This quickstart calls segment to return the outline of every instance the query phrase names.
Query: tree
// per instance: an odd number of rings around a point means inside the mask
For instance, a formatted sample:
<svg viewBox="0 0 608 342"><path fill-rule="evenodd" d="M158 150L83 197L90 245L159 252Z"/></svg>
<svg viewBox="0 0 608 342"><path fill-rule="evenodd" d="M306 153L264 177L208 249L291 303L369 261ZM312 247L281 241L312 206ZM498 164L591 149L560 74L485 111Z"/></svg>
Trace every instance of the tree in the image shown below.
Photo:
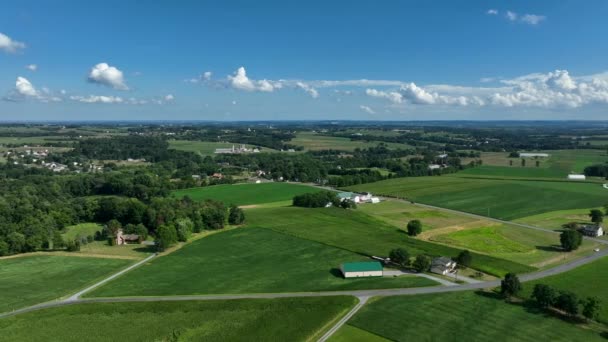
<svg viewBox="0 0 608 342"><path fill-rule="evenodd" d="M572 251L577 249L581 245L582 241L582 235L578 231L572 230L564 230L560 235L560 241L562 248L566 251Z"/></svg>
<svg viewBox="0 0 608 342"><path fill-rule="evenodd" d="M422 223L418 220L412 220L408 222L407 227L408 235L413 236L415 236L421 233L422 231Z"/></svg>
<svg viewBox="0 0 608 342"><path fill-rule="evenodd" d="M524 167L526 166L526 160L522 158L521 161L521 166Z"/></svg>
<svg viewBox="0 0 608 342"><path fill-rule="evenodd" d="M2 240L0 240L0 256L4 256L9 254L9 244Z"/></svg>
<svg viewBox="0 0 608 342"><path fill-rule="evenodd" d="M591 211L590 209L589 217L591 218L591 222L598 224L603 222L604 214L601 210L597 209L592 209Z"/></svg>
<svg viewBox="0 0 608 342"><path fill-rule="evenodd" d="M157 236L155 242L158 251L163 251L171 246L177 242L177 233L175 227L172 225L161 225L157 231Z"/></svg>
<svg viewBox="0 0 608 342"><path fill-rule="evenodd" d="M404 249L402 248L398 248L390 251L389 255L390 261L402 267L406 267L409 266L410 262L410 257L409 253Z"/></svg>
<svg viewBox="0 0 608 342"><path fill-rule="evenodd" d="M512 273L507 273L504 278L501 282L501 293L505 298L509 298L518 294L521 290L521 284L516 274Z"/></svg>
<svg viewBox="0 0 608 342"><path fill-rule="evenodd" d="M417 255L412 265L417 272L425 272L429 270L432 262L430 257L425 255L420 254L418 255Z"/></svg>
<svg viewBox="0 0 608 342"><path fill-rule="evenodd" d="M471 253L467 250L462 250L456 258L456 260L457 264L465 267L469 267L472 261L472 257Z"/></svg>
<svg viewBox="0 0 608 342"><path fill-rule="evenodd" d="M62 236L59 231L54 231L53 234L52 240L52 244L51 248L53 249L57 249L62 248L65 246L65 243Z"/></svg>
<svg viewBox="0 0 608 342"><path fill-rule="evenodd" d="M118 220L114 219L111 219L111 220L107 222L107 227L109 232L112 237L115 237L120 229L122 229L122 225L121 224Z"/></svg>
<svg viewBox="0 0 608 342"><path fill-rule="evenodd" d="M66 245L68 253L69 252L75 252L80 251L80 248L81 244L79 240L77 239L78 240L70 241Z"/></svg>
<svg viewBox="0 0 608 342"><path fill-rule="evenodd" d="M509 165L512 166L513 166L513 160L509 160Z"/></svg>
<svg viewBox="0 0 608 342"><path fill-rule="evenodd" d="M192 221L188 218L183 218L176 220L176 226L177 240L182 242L186 242L190 237L192 233L193 229L193 225Z"/></svg>
<svg viewBox="0 0 608 342"><path fill-rule="evenodd" d="M567 314L571 316L576 316L579 311L579 302L578 297L574 293L567 291L562 291L557 297L555 303L555 307L563 311Z"/></svg>
<svg viewBox="0 0 608 342"><path fill-rule="evenodd" d="M357 207L356 203L353 201L349 199L346 199L341 202L340 203L340 207L344 209L356 209Z"/></svg>
<svg viewBox="0 0 608 342"><path fill-rule="evenodd" d="M536 163L536 166L537 168L540 167L540 161L537 160L535 163Z"/></svg>
<svg viewBox="0 0 608 342"><path fill-rule="evenodd" d="M600 310L600 305L601 303L599 299L595 297L589 297L582 301L583 308L582 311L583 316L589 320L593 320L597 318Z"/></svg>
<svg viewBox="0 0 608 342"><path fill-rule="evenodd" d="M543 284L536 284L533 291L532 296L536 301L541 308L548 308L555 304L556 298L556 291L551 287L547 285Z"/></svg>
<svg viewBox="0 0 608 342"><path fill-rule="evenodd" d="M234 225L239 225L243 223L245 219L245 215L243 210L235 205L232 205L229 210L229 215L228 220L229 224Z"/></svg>

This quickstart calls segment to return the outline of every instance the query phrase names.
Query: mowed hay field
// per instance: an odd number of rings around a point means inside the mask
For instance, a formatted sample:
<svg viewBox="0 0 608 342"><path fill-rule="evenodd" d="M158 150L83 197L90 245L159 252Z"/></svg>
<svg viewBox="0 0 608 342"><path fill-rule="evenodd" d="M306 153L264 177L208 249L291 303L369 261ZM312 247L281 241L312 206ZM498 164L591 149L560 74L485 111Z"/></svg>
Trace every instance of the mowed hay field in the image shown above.
<svg viewBox="0 0 608 342"><path fill-rule="evenodd" d="M43 255L39 256L28 256L0 259L0 312L3 312L59 298L68 295L129 265L132 261L127 260L80 257L54 256Z"/></svg>
<svg viewBox="0 0 608 342"><path fill-rule="evenodd" d="M601 301L601 307L599 320L604 323L608 323L608 293L605 286L608 282L608 258L605 257L592 263L581 266L568 272L538 280L524 283L524 296L530 296L532 292L534 285L538 283L549 285L559 290L567 290L575 293L579 296L579 300L588 297L598 297Z"/></svg>
<svg viewBox="0 0 608 342"><path fill-rule="evenodd" d="M210 294L291 292L337 290L408 287L438 285L430 279L416 277L343 279L339 269L340 264L344 262L370 260L365 257L345 250L302 239L261 228L239 228L206 237L196 241L166 256L160 257L93 291L86 296L104 297L109 296L128 296ZM267 217L271 222L274 217Z"/></svg>
<svg viewBox="0 0 608 342"><path fill-rule="evenodd" d="M308 132L298 133L295 139L290 140L290 144L299 146L303 146L305 150L311 151L326 150L332 150L353 151L357 148L363 149L364 148L375 147L382 142L376 141L372 141L352 140L348 138L319 135L319 134ZM405 149L411 146L405 144L391 143L383 143L389 148L397 149L398 148Z"/></svg>
<svg viewBox="0 0 608 342"><path fill-rule="evenodd" d="M178 190L173 192L173 196L180 197L187 196L196 201L201 201L211 199L221 201L227 204L244 205L250 205L283 201L291 201L294 196L306 193L317 192L322 190L313 187L297 184L274 182L254 184L250 183L246 184L228 184Z"/></svg>
<svg viewBox="0 0 608 342"><path fill-rule="evenodd" d="M556 230L562 230L564 224L575 222L579 224L589 224L590 220L589 213L591 209L605 210L602 208L597 208L579 209L575 209L554 211L536 215L525 217L515 220L515 222L523 223Z"/></svg>
<svg viewBox="0 0 608 342"><path fill-rule="evenodd" d="M439 256L456 257L462 249L409 237L404 230L357 210L347 210L335 208L326 208L312 209L292 207L260 208L246 210L248 225L263 227L299 238L318 242L368 256L387 256L391 249L402 247L409 251L411 255L424 254ZM472 267L492 275L501 276L508 272L523 273L533 271L534 267L511 261L473 252L473 260Z"/></svg>
<svg viewBox="0 0 608 342"><path fill-rule="evenodd" d="M7 341L131 341L309 341L320 337L327 325L344 313L355 304L355 297L334 297L263 299L197 301L178 301L118 303L97 303L81 304L32 312L0 320L1 339Z"/></svg>
<svg viewBox="0 0 608 342"><path fill-rule="evenodd" d="M393 341L561 341L599 341L603 340L599 333L556 318L537 313L530 312L520 305L510 304L492 294L475 292L454 292L451 293L388 297L374 299L361 309L347 324Z"/></svg>
<svg viewBox="0 0 608 342"><path fill-rule="evenodd" d="M234 145L236 148L242 144L234 143L208 142L204 141L178 140L169 140L169 149L172 149L184 151L197 153L203 156L210 156L215 154L215 150L219 148L230 148ZM278 151L273 149L262 147L260 152L276 152ZM254 146L245 144L246 148L254 148Z"/></svg>
<svg viewBox="0 0 608 342"><path fill-rule="evenodd" d="M608 191L599 184L558 181L535 181L471 178L452 176L438 176L434 177L421 177L399 178L348 187L351 191L367 191L377 194L406 198L418 202L478 214L506 220L511 220L557 210L597 207L606 204L608 200Z"/></svg>

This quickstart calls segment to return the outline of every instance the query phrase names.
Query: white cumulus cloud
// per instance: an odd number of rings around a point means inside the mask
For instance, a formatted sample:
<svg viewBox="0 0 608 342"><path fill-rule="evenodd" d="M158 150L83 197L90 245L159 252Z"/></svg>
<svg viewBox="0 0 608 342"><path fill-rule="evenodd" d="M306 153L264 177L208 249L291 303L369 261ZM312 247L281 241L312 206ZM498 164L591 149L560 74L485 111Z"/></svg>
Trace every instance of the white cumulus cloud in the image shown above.
<svg viewBox="0 0 608 342"><path fill-rule="evenodd" d="M380 98L384 98L394 103L402 103L403 101L403 95L400 93L396 91L380 91L376 89L366 89L366 93L368 96Z"/></svg>
<svg viewBox="0 0 608 342"><path fill-rule="evenodd" d="M507 11L505 15L506 18L511 21L516 21L518 18L518 14L514 12L510 11Z"/></svg>
<svg viewBox="0 0 608 342"><path fill-rule="evenodd" d="M17 77L15 86L15 90L19 95L27 97L38 97L39 93L32 84L29 80L23 77Z"/></svg>
<svg viewBox="0 0 608 342"><path fill-rule="evenodd" d="M239 67L233 75L229 75L227 78L230 86L233 88L246 91L250 91L273 92L277 83L269 81L265 79L257 81L249 78L246 73L246 69L243 67Z"/></svg>
<svg viewBox="0 0 608 342"><path fill-rule="evenodd" d="M38 67L36 64L30 64L24 67L29 70L34 72L37 71Z"/></svg>
<svg viewBox="0 0 608 342"><path fill-rule="evenodd" d="M88 77L88 82L95 83L111 87L115 89L122 90L127 90L129 89L124 80L123 72L115 67L110 65L106 63L100 63L91 68Z"/></svg>
<svg viewBox="0 0 608 342"><path fill-rule="evenodd" d="M165 101L170 102L174 100L175 99L174 95L170 94L169 94L165 96L164 99Z"/></svg>
<svg viewBox="0 0 608 342"><path fill-rule="evenodd" d="M12 39L8 36L0 32L0 50L2 50L7 53L15 53L22 49L23 49L27 46L23 43Z"/></svg>
<svg viewBox="0 0 608 342"><path fill-rule="evenodd" d="M373 109L368 106L362 105L360 105L359 108L365 112L369 114L374 114L376 113Z"/></svg>
<svg viewBox="0 0 608 342"><path fill-rule="evenodd" d="M521 17L521 21L528 24L532 25L536 25L545 20L546 18L546 16L530 14L526 14Z"/></svg>
<svg viewBox="0 0 608 342"><path fill-rule="evenodd" d="M490 9L485 12L489 15L496 15L498 14L498 10L494 9Z"/></svg>
<svg viewBox="0 0 608 342"><path fill-rule="evenodd" d="M70 99L74 101L86 103L96 103L111 104L122 103L124 102L123 98L116 96L93 95L88 95L90 96L70 96Z"/></svg>
<svg viewBox="0 0 608 342"><path fill-rule="evenodd" d="M313 87L305 83L301 82L297 82L296 85L296 87L303 90L304 91L313 98L317 98L319 95L318 91Z"/></svg>

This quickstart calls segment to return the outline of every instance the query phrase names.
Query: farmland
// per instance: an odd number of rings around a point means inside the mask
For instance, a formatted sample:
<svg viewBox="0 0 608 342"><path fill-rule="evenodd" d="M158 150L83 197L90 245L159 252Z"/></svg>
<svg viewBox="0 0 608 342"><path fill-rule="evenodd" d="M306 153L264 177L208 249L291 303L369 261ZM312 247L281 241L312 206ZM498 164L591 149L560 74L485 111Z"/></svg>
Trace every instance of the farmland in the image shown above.
<svg viewBox="0 0 608 342"><path fill-rule="evenodd" d="M342 262L365 260L365 257L345 250L298 238L261 228L239 228L200 239L166 256L161 257L92 292L92 296L167 295L279 292L319 291L333 290L429 286L437 284L427 279L415 277L343 279L338 268Z"/></svg>
<svg viewBox="0 0 608 342"><path fill-rule="evenodd" d="M99 279L131 263L129 260L92 258L83 257L49 256L27 256L15 258L0 259L0 308L0 312L6 311L58 298L70 294Z"/></svg>
<svg viewBox="0 0 608 342"><path fill-rule="evenodd" d="M370 256L386 256L391 249L402 247L406 249L413 255L424 254L455 257L461 249L408 237L404 230L361 212L331 208L323 209L308 209L291 207L275 208L252 209L247 211L249 225L263 227L300 238L319 242L324 244L341 248L357 253ZM531 271L536 268L508 260L500 259L487 255L474 253L473 263L472 267L490 274L501 276L508 272L522 273ZM266 220L270 216L273 220ZM298 221L292 218L299 217Z"/></svg>
<svg viewBox="0 0 608 342"><path fill-rule="evenodd" d="M439 177L423 177L391 179L374 183L352 186L347 189L354 191L369 191L373 193L392 196L403 197L414 201L492 217L507 220L511 220L557 210L597 207L605 204L608 200L608 191L598 184L557 181L539 181L488 179L447 176Z"/></svg>
<svg viewBox="0 0 608 342"><path fill-rule="evenodd" d="M197 153L203 156L209 156L214 155L215 150L219 148L230 148L234 145L239 146L241 145L227 142L214 142L202 141L180 140L169 140L169 148L172 149L184 151ZM260 152L276 152L278 151L268 148L262 147ZM251 149L255 147L251 145L245 145L246 147Z"/></svg>
<svg viewBox="0 0 608 342"><path fill-rule="evenodd" d="M539 283L550 285L555 288L561 290L567 290L575 293L582 298L593 296L598 297L602 302L599 320L604 323L608 323L608 305L604 305L608 302L608 294L603 286L608 280L608 259L605 257L592 263L580 267L563 274L553 276L536 281L524 284L524 294L528 296L531 294L534 284Z"/></svg>
<svg viewBox="0 0 608 342"><path fill-rule="evenodd" d="M308 186L296 184L273 182L268 183L228 185L220 185L180 190L172 192L174 196L179 197L187 196L196 201L200 201L210 199L221 201L227 204L246 205L284 201L290 200L295 196L300 194L319 191L318 189Z"/></svg>
<svg viewBox="0 0 608 342"><path fill-rule="evenodd" d="M305 150L312 151L325 150L334 149L332 150L353 151L357 148L363 149L364 148L375 147L381 142L370 141L352 140L348 138L319 135L312 133L306 132L304 133L299 133L296 138L292 139L289 143L299 146L303 146ZM404 149L409 147L409 145L393 143L385 143L388 148L399 148Z"/></svg>
<svg viewBox="0 0 608 342"><path fill-rule="evenodd" d="M590 222L589 213L591 209L598 209L602 210L602 208L592 208L588 209L577 209L554 211L536 215L525 217L515 220L517 222L533 225L556 230L561 230L564 224L573 222L581 224L588 223Z"/></svg>
<svg viewBox="0 0 608 342"><path fill-rule="evenodd" d="M456 292L442 294L388 297L373 300L360 310L347 324L393 341L537 341L541 335L543 340L558 341L599 341L604 339L596 332L562 320L530 311L519 305L506 303L492 294L475 292Z"/></svg>
<svg viewBox="0 0 608 342"><path fill-rule="evenodd" d="M82 341L85 336L87 341L202 341L252 341L286 340L293 341L304 341L318 338L326 325L354 305L355 297L321 297L314 298L259 299L237 300L122 303L104 303L82 304L38 311L0 320L1 339L9 341L38 341L50 339L60 341Z"/></svg>

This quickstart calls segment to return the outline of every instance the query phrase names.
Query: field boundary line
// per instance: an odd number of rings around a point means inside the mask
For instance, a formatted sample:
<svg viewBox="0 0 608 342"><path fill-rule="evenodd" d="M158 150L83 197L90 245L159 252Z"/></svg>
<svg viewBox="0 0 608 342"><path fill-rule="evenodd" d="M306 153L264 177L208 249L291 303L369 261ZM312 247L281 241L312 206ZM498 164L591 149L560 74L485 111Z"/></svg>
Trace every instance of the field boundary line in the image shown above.
<svg viewBox="0 0 608 342"><path fill-rule="evenodd" d="M336 332L365 305L369 298L368 296L357 296L359 303L343 317L332 327L317 341L319 342L325 342Z"/></svg>

